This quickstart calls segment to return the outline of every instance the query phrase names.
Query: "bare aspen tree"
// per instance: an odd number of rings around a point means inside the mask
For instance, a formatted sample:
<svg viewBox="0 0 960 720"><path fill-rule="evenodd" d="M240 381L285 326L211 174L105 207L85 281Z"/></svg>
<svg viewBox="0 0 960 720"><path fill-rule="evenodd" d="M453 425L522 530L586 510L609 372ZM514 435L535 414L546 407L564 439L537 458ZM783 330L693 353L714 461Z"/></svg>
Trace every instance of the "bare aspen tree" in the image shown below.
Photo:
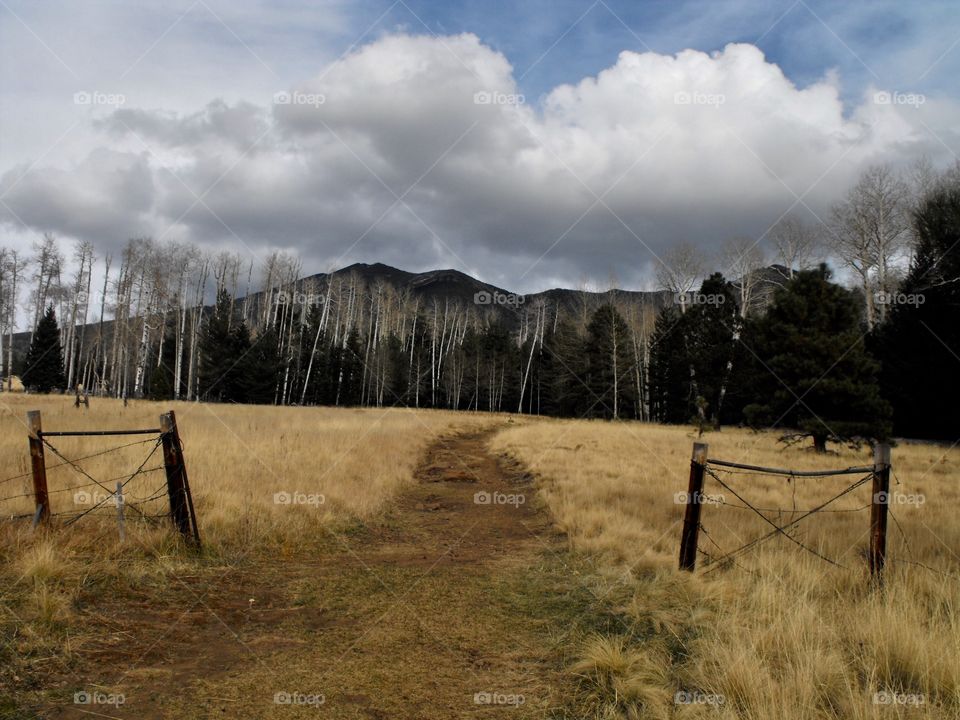
<svg viewBox="0 0 960 720"><path fill-rule="evenodd" d="M671 293L679 304L682 313L686 312L689 294L695 290L697 282L703 276L703 262L696 250L689 243L681 243L674 246L664 254L656 269L656 278L660 288Z"/></svg>
<svg viewBox="0 0 960 720"><path fill-rule="evenodd" d="M33 293L33 310L31 320L30 339L32 343L35 329L49 302L61 302L60 281L63 255L53 234L45 233L41 240L35 241L33 245L34 253L33 261L35 265L34 280L36 284Z"/></svg>
<svg viewBox="0 0 960 720"><path fill-rule="evenodd" d="M796 271L807 269L812 265L818 250L819 240L819 234L813 226L804 222L795 215L787 215L779 220L769 231L769 236L775 250L777 259L784 268L788 279L792 279Z"/></svg>
<svg viewBox="0 0 960 720"><path fill-rule="evenodd" d="M98 393L102 395L106 393L106 360L104 330L104 326L106 311L106 302L112 259L112 255L107 254L104 259L104 277L103 288L100 297L100 306L94 365L98 379L97 383Z"/></svg>
<svg viewBox="0 0 960 720"><path fill-rule="evenodd" d="M546 306L541 302L537 302L533 308L536 317L533 337L530 344L530 350L520 389L520 395L517 413L522 412L525 392L534 355L538 345L542 348L544 327L546 323Z"/></svg>
<svg viewBox="0 0 960 720"><path fill-rule="evenodd" d="M830 231L828 235L832 250L844 265L856 275L866 303L866 317L868 325L872 329L874 322L874 303L872 273L875 263L875 257L873 245L870 239L863 208L848 199L845 203L835 205L831 212Z"/></svg>
<svg viewBox="0 0 960 720"><path fill-rule="evenodd" d="M3 392L4 368L4 332L7 328L9 320L11 299L9 297L8 260L9 250L4 247L0 247L0 392Z"/></svg>
<svg viewBox="0 0 960 720"><path fill-rule="evenodd" d="M908 243L910 193L907 184L887 165L877 165L867 169L843 202L833 208L830 237L833 241L833 249L844 263L857 274L865 295L868 327L872 328L878 320L882 321L886 317L887 303L876 303L875 292L888 293L895 288L895 265L903 256Z"/></svg>
<svg viewBox="0 0 960 720"><path fill-rule="evenodd" d="M674 299L680 306L681 313L685 313L688 305L688 294L693 291L699 278L703 276L703 267L700 257L688 243L681 243L668 251L661 260L656 272L657 278L660 288L671 293ZM691 360L688 366L688 370L693 396L699 397L699 386L695 366ZM689 348L689 338L684 330L683 335L684 347Z"/></svg>
<svg viewBox="0 0 960 720"><path fill-rule="evenodd" d="M13 337L16 326L18 293L18 287L21 276L26 268L26 262L19 257L18 251L12 249L9 253L7 266L8 270L8 317L7 328L8 334L7 357L7 385L8 391L12 391L13 364Z"/></svg>
<svg viewBox="0 0 960 720"><path fill-rule="evenodd" d="M210 259L205 255L201 253L195 265L192 310L190 314L190 338L188 358L187 383L186 399L199 398L197 391L198 373L198 347L203 316L203 302L210 270Z"/></svg>
<svg viewBox="0 0 960 720"><path fill-rule="evenodd" d="M70 308L69 318L62 318L65 334L65 356L67 388L74 388L75 373L78 368L80 355L83 349L77 338L78 324L81 334L86 324L89 289L89 278L92 270L93 246L89 241L78 241L75 246L73 258L77 265L73 278L69 296Z"/></svg>
<svg viewBox="0 0 960 720"><path fill-rule="evenodd" d="M755 240L739 236L726 242L722 250L722 256L727 275L737 285L739 292L739 314L741 318L746 318L754 299L754 293L761 278L760 273L766 263L763 251Z"/></svg>

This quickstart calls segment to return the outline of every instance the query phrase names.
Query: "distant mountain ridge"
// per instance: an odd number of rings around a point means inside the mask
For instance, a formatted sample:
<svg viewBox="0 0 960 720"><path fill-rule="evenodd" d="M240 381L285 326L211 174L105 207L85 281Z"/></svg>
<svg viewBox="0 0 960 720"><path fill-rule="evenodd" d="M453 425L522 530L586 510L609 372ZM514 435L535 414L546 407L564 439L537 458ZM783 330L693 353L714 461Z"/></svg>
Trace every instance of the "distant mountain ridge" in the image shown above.
<svg viewBox="0 0 960 720"><path fill-rule="evenodd" d="M647 308L657 311L675 301L670 293L662 290L652 291L613 289L602 291L562 288L553 288L535 293L521 294L483 281L461 271L452 268L413 272L382 263L355 263L328 273L318 273L303 277L295 283L300 290L313 285L324 288L328 281L356 277L364 286L373 287L380 283L391 286L398 292L408 291L427 305L433 301L455 301L466 306L473 305L498 311L502 320L509 326L519 321L518 310L542 302L562 313L585 316L607 301L614 300L622 307ZM772 265L757 271L757 301L765 305L774 287L784 283L790 272L782 266ZM14 353L25 354L30 335L29 330L14 334ZM257 291L235 299L242 301L246 299L253 317L262 301L263 291ZM104 320L104 329L107 334L111 333L112 320ZM87 327L97 326L98 322L90 322ZM733 280L734 289L738 287L739 281Z"/></svg>
<svg viewBox="0 0 960 720"><path fill-rule="evenodd" d="M641 291L614 289L603 291L594 291L554 288L534 293L523 294L485 282L456 269L439 269L416 273L400 269L381 263L356 263L329 273L320 273L305 277L300 282L305 284L313 280L321 283L334 278L345 278L355 274L369 286L381 282L389 284L400 290L406 289L426 299L457 299L467 303L473 303L476 295L482 293L520 298L520 304L529 304L541 300L560 305L561 309L570 310L584 302L591 306L613 295L627 303L647 304L660 307L670 301L669 294L663 291Z"/></svg>

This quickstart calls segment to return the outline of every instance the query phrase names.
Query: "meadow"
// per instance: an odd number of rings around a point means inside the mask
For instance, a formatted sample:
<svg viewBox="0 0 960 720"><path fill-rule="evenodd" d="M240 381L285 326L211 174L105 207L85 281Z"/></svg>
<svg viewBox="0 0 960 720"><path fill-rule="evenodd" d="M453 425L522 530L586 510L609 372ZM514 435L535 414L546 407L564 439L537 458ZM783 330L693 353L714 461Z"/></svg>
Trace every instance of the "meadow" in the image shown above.
<svg viewBox="0 0 960 720"><path fill-rule="evenodd" d="M960 527L953 509L960 498L960 449L904 443L894 448L889 560L882 589L871 584L867 568L870 486L865 484L796 526L793 541L777 536L728 562L717 559L771 527L708 476L697 570L691 574L676 570L680 532L694 432L682 427L431 411L272 407L91 399L91 409L74 408L71 397L5 394L0 399L0 478L2 522L0 564L3 645L0 679L5 711L52 695L45 682L82 668L94 632L88 624L98 602L110 600L133 615L167 607L169 587L183 578L214 578L224 571L284 559L306 564L342 539L372 532L361 558L382 574L404 570L389 540L404 522L437 523L422 504L401 518L396 509L424 478L424 453L441 438L482 430L488 450L506 466L522 468L534 477L530 502L543 507L566 546L560 560L572 570L550 576L550 596L538 610L537 593L548 586L536 559L524 562L530 617L555 613L558 597L590 591L568 618L570 630L557 639L564 662L561 678L576 693L576 715L525 707L515 717L810 719L817 718L948 718L960 716ZM88 506L78 491L100 492L84 474L47 452L53 521L50 528L30 528L31 505L25 412L40 409L45 430L156 427L159 413L176 410L205 550L197 556L163 523L126 511L126 541L120 543L113 505L64 525ZM729 429L704 435L711 457L786 468L821 469L871 464L870 449L836 448L826 456L779 444L776 434ZM779 524L837 494L858 477L804 479L717 473L734 490ZM78 463L95 479L124 479L142 464L146 472L127 487L147 516L165 513L162 464L148 441ZM139 438L49 438L66 459L90 455ZM461 572L478 605L486 602L486 575L477 575L472 565L444 567L445 584ZM364 607L378 588L356 584L337 591L336 603ZM445 471L457 482L474 482L465 473L451 450ZM456 538L474 519L468 506L446 531ZM410 585L434 572L434 560L426 554ZM278 566L266 583L280 587L294 568ZM442 601L433 618L441 627L461 621L444 618ZM307 606L313 596L303 591L293 604ZM307 587L306 572L290 586ZM469 708L443 716L467 717Z"/></svg>
<svg viewBox="0 0 960 720"><path fill-rule="evenodd" d="M309 556L318 547L337 544L344 534L389 511L390 502L413 482L413 472L426 447L441 433L490 422L490 418L433 411L283 408L133 401L92 398L90 409L74 407L72 397L4 393L0 398L0 481L0 514L0 607L4 610L0 648L0 696L21 697L26 690L41 698L50 690L50 678L82 671L85 662L80 654L104 632L89 621L99 603L129 596L159 609L181 601L170 592L180 577L220 578L226 570L256 566L280 558ZM26 420L27 410L41 410L44 431L157 428L159 415L172 409L176 413L204 551L197 556L161 516L168 509L161 451L153 452L155 437L68 437L48 438L64 459L90 457L73 466L45 448L52 517L49 528L31 529L32 499ZM120 542L115 505L110 502L69 524L147 461L145 471L126 486L125 541ZM15 703L0 701L0 710L8 712ZM120 450L97 455L120 445Z"/></svg>
<svg viewBox="0 0 960 720"><path fill-rule="evenodd" d="M700 549L696 573L677 572L679 538L684 506L676 494L686 490L694 434L685 428L583 421L542 421L507 430L494 438L494 448L523 462L539 478L541 494L574 551L589 557L601 578L595 592L615 609L619 631L587 638L575 670L601 717L659 718L696 717L802 720L815 718L960 717L960 528L954 508L960 497L960 450L908 442L893 448L888 563L883 590L871 586L867 566L870 484L863 485L821 511L798 524L793 536L841 568L779 536L728 562L710 562L771 528L710 477L706 477ZM872 464L870 449L837 448L823 456L800 446L784 447L774 434L731 429L704 435L710 457L777 468L832 469ZM858 476L806 479L717 473L732 490L781 524L838 494Z"/></svg>

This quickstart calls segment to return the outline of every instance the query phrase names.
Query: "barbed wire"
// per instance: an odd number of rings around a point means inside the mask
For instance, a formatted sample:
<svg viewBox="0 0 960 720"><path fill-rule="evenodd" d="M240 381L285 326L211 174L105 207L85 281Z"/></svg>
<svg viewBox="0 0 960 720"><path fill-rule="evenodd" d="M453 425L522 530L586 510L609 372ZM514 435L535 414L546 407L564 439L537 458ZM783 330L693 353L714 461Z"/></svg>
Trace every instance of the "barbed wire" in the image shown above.
<svg viewBox="0 0 960 720"><path fill-rule="evenodd" d="M960 576L937 569L913 559L913 552L906 534L892 509L888 507L888 515L893 520L896 527L899 531L908 555L911 559L895 559L887 558L887 562L912 565L951 579L960 580Z"/></svg>
<svg viewBox="0 0 960 720"><path fill-rule="evenodd" d="M150 452L140 465L121 485L121 491L131 481L143 472L144 467L160 446L162 442L162 436L157 438L153 447ZM105 497L98 502L91 508L65 523L65 526L69 526L108 501L111 496L116 496L116 493L101 485L101 486L108 490L109 495ZM96 480L78 466L73 466L85 475L99 484ZM134 504L130 504L130 507L142 515L145 514ZM52 450L59 455L57 451L50 446ZM43 442L49 445L45 439Z"/></svg>
<svg viewBox="0 0 960 720"><path fill-rule="evenodd" d="M737 504L718 499L713 499L707 504L714 504L728 506L736 509L751 510L758 510L764 512L790 513L803 512L809 512L814 509L804 508L783 508L779 507L773 508L742 505ZM859 512L871 507L870 502L855 508L833 509L825 509L817 510L817 512L830 513L842 513Z"/></svg>
<svg viewBox="0 0 960 720"><path fill-rule="evenodd" d="M74 459L73 462L80 462L114 452L137 445L147 443L153 441L153 438L146 439L128 443ZM30 477L32 474L32 470L21 474L2 479L0 479L0 484L19 479ZM46 467L48 471L71 464L68 462L62 462Z"/></svg>
<svg viewBox="0 0 960 720"><path fill-rule="evenodd" d="M725 554L715 561L719 563L726 559L732 559L774 536L781 535L818 558L834 566L844 569L848 568L798 540L785 531L812 515L823 511L825 507L858 488L874 477L872 473L861 478L830 499L811 509L803 511L801 515L782 526L778 525L764 515L762 511L751 504L715 473L711 467L705 466L704 470L725 489L732 493L744 506L774 528L771 532L756 538ZM789 512L791 511L778 508L777 512ZM706 571L708 573L718 568L718 565Z"/></svg>
<svg viewBox="0 0 960 720"><path fill-rule="evenodd" d="M94 481L78 485L46 491L48 495L66 492L74 492L89 487L96 486L103 487L98 481ZM0 498L0 502L6 501L23 497L34 497L33 491L16 495ZM164 465L148 469L139 472L141 475L166 469ZM105 480L105 483L115 482L129 477L127 472L119 476Z"/></svg>

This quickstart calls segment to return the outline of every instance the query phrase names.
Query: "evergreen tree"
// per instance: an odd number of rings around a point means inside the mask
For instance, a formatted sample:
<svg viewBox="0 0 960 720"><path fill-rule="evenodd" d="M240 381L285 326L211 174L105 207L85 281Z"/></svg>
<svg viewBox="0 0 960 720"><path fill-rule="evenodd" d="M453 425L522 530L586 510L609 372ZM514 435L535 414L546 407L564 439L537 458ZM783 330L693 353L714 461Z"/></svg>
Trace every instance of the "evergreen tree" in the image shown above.
<svg viewBox="0 0 960 720"><path fill-rule="evenodd" d="M175 326L175 320L167 323L160 361L153 369L148 379L146 395L150 400L165 400L172 399L174 395L174 368L176 355Z"/></svg>
<svg viewBox="0 0 960 720"><path fill-rule="evenodd" d="M739 407L734 414L730 412L727 394L742 384L736 382L742 363L742 347L738 341L741 330L736 300L729 284L720 273L715 273L704 280L694 302L685 315L681 334L685 338L687 371L692 367L695 390L692 407L687 408L687 419L699 420L700 404L710 425L718 428L722 422L729 421L739 415Z"/></svg>
<svg viewBox="0 0 960 720"><path fill-rule="evenodd" d="M915 216L914 225L918 243L916 254L909 272L897 294L888 321L877 330L874 345L882 361L881 384L883 395L892 403L894 410L894 428L898 435L953 440L960 434L957 410L960 405L960 385L957 381L960 346L960 260L960 183L951 183L935 190L922 203Z"/></svg>
<svg viewBox="0 0 960 720"><path fill-rule="evenodd" d="M24 365L22 380L24 386L46 394L53 389L64 389L66 384L60 334L54 308L50 305L38 323Z"/></svg>
<svg viewBox="0 0 960 720"><path fill-rule="evenodd" d="M652 419L669 423L687 423L691 417L695 399L691 385L689 356L684 339L686 316L678 307L672 305L664 308L658 313L650 343L649 393Z"/></svg>
<svg viewBox="0 0 960 720"><path fill-rule="evenodd" d="M880 395L877 379L879 364L868 354L863 340L862 311L854 292L830 282L831 273L824 264L817 269L800 272L784 287L778 290L767 313L754 327L750 337L744 339L757 357L749 383L756 399L744 410L749 424L791 428L813 439L816 451L825 452L827 441L843 442L862 439L885 440L890 434L890 406Z"/></svg>
<svg viewBox="0 0 960 720"><path fill-rule="evenodd" d="M629 328L626 322L613 305L608 303L601 306L593 315L587 329L587 339L584 352L585 368L585 382L590 391L588 407L593 406L588 414L595 417L620 418L636 417L637 401L635 386L633 381L635 364Z"/></svg>
<svg viewBox="0 0 960 720"><path fill-rule="evenodd" d="M241 378L243 359L250 346L249 334L243 331L231 330L231 299L225 288L218 291L216 304L205 325L200 342L199 391L202 398L209 401L242 402Z"/></svg>
<svg viewBox="0 0 960 720"><path fill-rule="evenodd" d="M281 360L278 353L278 336L273 326L269 326L251 343L249 330L245 322L241 321L234 328L232 340L233 346L241 358L236 379L236 401L255 404L272 404L276 401L278 385L281 375Z"/></svg>
<svg viewBox="0 0 960 720"><path fill-rule="evenodd" d="M543 390L542 413L555 416L579 417L589 406L587 389L584 385L584 343L569 318L562 317L558 322L556 330L545 337L544 344L542 379Z"/></svg>
<svg viewBox="0 0 960 720"><path fill-rule="evenodd" d="M337 369L336 392L335 404L341 406L355 406L361 404L361 396L363 373L363 352L358 330L354 328L348 335L344 346L339 353L339 360Z"/></svg>

